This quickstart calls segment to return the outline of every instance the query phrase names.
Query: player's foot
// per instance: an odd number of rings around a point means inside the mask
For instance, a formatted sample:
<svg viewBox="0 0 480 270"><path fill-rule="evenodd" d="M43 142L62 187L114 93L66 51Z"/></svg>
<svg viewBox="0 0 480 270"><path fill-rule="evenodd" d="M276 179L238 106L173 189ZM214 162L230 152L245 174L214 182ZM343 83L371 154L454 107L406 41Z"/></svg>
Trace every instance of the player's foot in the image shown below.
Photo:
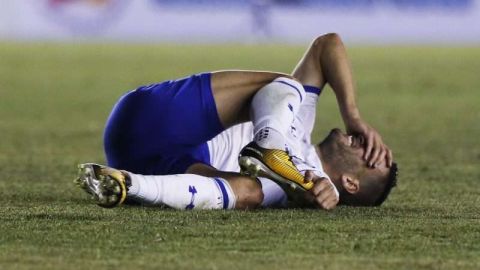
<svg viewBox="0 0 480 270"><path fill-rule="evenodd" d="M78 164L79 173L78 178L74 180L75 184L91 195L93 200L101 207L109 208L117 206L123 203L126 197L127 191L127 178L123 172L112 168L92 163Z"/></svg>
<svg viewBox="0 0 480 270"><path fill-rule="evenodd" d="M241 150L239 157L239 164L241 169L241 173L247 175L254 177L260 176L269 178L282 184L286 184L290 186L294 189L310 190L313 186L313 181L305 182L303 176L292 161L288 153L285 151L277 149L266 149L259 146L255 142L251 142Z"/></svg>

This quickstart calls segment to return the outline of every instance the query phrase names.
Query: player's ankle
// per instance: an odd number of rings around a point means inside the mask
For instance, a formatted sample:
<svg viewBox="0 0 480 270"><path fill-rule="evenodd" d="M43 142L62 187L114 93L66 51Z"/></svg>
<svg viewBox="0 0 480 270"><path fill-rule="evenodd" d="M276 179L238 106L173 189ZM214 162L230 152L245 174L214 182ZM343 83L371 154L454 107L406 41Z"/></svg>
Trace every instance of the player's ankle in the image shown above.
<svg viewBox="0 0 480 270"><path fill-rule="evenodd" d="M124 177L125 179L125 185L127 189L127 190L132 186L132 182L129 172L128 172L124 170L120 170L120 171Z"/></svg>

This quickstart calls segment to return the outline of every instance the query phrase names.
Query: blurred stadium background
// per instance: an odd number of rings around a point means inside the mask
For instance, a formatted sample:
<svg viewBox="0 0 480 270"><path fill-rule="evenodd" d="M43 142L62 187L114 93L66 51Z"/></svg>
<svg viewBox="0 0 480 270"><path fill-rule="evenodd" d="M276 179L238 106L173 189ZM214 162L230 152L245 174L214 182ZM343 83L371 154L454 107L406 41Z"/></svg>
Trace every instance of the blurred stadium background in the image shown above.
<svg viewBox="0 0 480 270"><path fill-rule="evenodd" d="M303 44L320 33L331 32L340 32L347 42L367 44L384 44L399 43L403 44L434 43L451 44L480 43L480 1L470 0L135 0L0 0L0 39L8 40L103 41L144 42L192 42L201 43L224 42L282 42Z"/></svg>

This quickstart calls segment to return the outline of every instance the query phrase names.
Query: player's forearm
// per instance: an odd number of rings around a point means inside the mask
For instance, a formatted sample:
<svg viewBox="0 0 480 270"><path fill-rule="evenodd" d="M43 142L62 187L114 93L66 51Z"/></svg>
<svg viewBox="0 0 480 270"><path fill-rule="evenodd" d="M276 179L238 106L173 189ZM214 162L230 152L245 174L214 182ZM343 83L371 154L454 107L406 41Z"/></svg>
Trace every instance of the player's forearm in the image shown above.
<svg viewBox="0 0 480 270"><path fill-rule="evenodd" d="M322 45L322 49L319 55L320 66L325 80L332 88L336 96L340 111L343 119L345 123L352 120L360 118L360 116L356 102L356 93L355 85L349 60L347 56L345 48L339 36L334 34L328 36Z"/></svg>

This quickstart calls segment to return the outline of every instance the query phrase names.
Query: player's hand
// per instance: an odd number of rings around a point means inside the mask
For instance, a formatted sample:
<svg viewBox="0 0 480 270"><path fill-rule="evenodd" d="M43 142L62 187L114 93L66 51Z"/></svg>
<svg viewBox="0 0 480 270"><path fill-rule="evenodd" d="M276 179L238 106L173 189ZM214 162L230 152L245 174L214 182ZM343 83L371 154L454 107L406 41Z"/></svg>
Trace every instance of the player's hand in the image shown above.
<svg viewBox="0 0 480 270"><path fill-rule="evenodd" d="M376 130L361 119L355 119L346 123L347 133L351 135L361 136L364 140L365 153L363 157L367 162L368 167L375 167L379 165L384 159L388 167L392 166L393 158L392 151L388 147L383 141L382 137L380 135Z"/></svg>
<svg viewBox="0 0 480 270"><path fill-rule="evenodd" d="M335 208L339 201L339 196L335 186L329 179L316 176L313 172L307 171L305 175L305 180L312 181L314 182L314 186L310 191L306 193L307 198L306 199L312 203L323 209L328 210Z"/></svg>

